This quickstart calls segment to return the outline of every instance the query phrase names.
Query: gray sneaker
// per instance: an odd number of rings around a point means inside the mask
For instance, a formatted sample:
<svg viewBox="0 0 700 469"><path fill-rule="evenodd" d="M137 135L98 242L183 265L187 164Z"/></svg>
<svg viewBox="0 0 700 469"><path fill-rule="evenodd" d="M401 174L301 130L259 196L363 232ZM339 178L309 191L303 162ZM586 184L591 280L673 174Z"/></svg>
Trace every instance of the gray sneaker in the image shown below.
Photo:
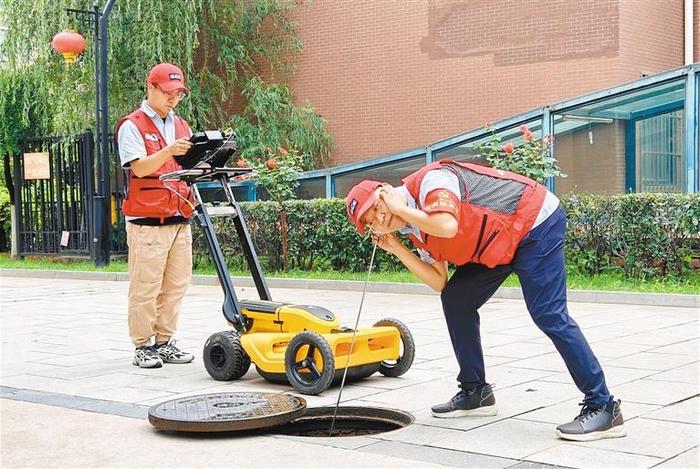
<svg viewBox="0 0 700 469"><path fill-rule="evenodd" d="M566 440L581 441L592 441L607 438L613 438L624 437L626 433L624 422L620 407L621 401L615 400L600 408L594 407L584 403L581 412L572 422L558 426L556 430L557 436Z"/></svg>
<svg viewBox="0 0 700 469"><path fill-rule="evenodd" d="M152 348L151 346L144 346L135 348L135 355L132 361L133 366L138 366L142 368L158 368L162 367L163 363L162 359L158 355Z"/></svg>
<svg viewBox="0 0 700 469"><path fill-rule="evenodd" d="M194 355L183 351L175 346L176 341L172 338L166 343L153 345L153 349L164 363L170 363L183 364L192 362L194 359Z"/></svg>
<svg viewBox="0 0 700 469"><path fill-rule="evenodd" d="M471 389L460 386L461 390L453 397L448 402L431 407L431 412L434 417L441 418L452 418L468 416L481 417L497 415L498 411L491 384L483 384Z"/></svg>

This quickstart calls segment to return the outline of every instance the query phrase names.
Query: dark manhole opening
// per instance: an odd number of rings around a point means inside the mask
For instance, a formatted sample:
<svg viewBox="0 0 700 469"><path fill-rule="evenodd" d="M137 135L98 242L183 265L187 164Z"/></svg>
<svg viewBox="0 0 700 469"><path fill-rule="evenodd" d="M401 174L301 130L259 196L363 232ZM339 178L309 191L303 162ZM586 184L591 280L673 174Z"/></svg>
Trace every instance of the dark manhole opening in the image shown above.
<svg viewBox="0 0 700 469"><path fill-rule="evenodd" d="M307 408L305 415L283 425L270 429L270 433L311 437L344 437L370 435L377 434L399 429L413 423L414 419L412 415L403 411L383 408L363 407L339 407L336 418L332 436L330 432L335 407L320 407L316 408Z"/></svg>

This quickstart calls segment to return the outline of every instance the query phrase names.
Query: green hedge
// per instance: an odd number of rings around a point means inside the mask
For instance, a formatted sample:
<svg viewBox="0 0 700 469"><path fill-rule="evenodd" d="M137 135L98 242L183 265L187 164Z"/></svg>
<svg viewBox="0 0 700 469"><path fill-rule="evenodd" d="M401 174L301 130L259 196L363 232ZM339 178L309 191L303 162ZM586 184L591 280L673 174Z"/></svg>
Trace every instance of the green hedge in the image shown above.
<svg viewBox="0 0 700 469"><path fill-rule="evenodd" d="M621 270L629 277L646 278L669 275L681 276L691 264L691 257L700 257L700 194L674 194L651 193L609 196L569 195L562 200L568 214L568 225L566 246L568 263L583 272L592 274L610 270Z"/></svg>
<svg viewBox="0 0 700 469"><path fill-rule="evenodd" d="M566 244L567 263L580 271L592 274L610 270L623 271L628 277L646 277L683 274L689 266L692 254L700 255L700 194L631 194L614 196L572 195L564 197L562 202L568 214L568 228ZM340 199L317 199L305 201L290 201L285 203L288 214L289 240L289 268L306 270L323 269L361 271L366 270L373 246L368 239L361 239L345 216L344 200ZM272 202L251 202L241 204L256 249L265 270L281 270L281 238L279 228L279 207ZM221 217L214 220L221 245L229 265L245 269L245 263L231 219ZM194 260L197 266L211 264L201 231L195 228ZM378 249L375 265L377 269L392 270L401 268L400 262Z"/></svg>

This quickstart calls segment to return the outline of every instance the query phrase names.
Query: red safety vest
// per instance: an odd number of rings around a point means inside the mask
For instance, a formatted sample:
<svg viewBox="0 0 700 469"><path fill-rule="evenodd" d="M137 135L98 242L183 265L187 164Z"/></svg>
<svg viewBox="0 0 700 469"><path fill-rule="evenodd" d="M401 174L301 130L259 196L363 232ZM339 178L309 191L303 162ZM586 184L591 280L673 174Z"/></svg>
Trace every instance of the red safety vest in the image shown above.
<svg viewBox="0 0 700 469"><path fill-rule="evenodd" d="M423 242L413 235L409 236L414 245L427 251L437 261L447 261L458 266L468 263L478 263L492 268L498 265L509 264L513 258L520 242L530 230L543 204L547 189L542 185L526 177L510 172L468 163L460 163L449 160L443 160L430 164L402 180L420 210L419 194L422 180L429 171L437 169L446 169L458 176L461 194L460 205L460 219L457 234L452 238L435 237L421 232Z"/></svg>
<svg viewBox="0 0 700 469"><path fill-rule="evenodd" d="M193 202L189 185L181 181L160 181L159 176L166 173L182 169L172 156L158 170L144 177L137 177L133 171L128 171L129 177L126 195L122 207L123 214L127 216L154 218L160 218L162 223L164 219L178 215L188 218L192 216L192 208L183 198ZM147 155L153 154L167 146L165 140L149 116L139 109L119 120L115 128L115 138L117 138L119 129L127 119L134 123L143 138ZM175 138L188 138L191 132L188 123L175 115ZM176 196L170 189L178 192L181 197Z"/></svg>

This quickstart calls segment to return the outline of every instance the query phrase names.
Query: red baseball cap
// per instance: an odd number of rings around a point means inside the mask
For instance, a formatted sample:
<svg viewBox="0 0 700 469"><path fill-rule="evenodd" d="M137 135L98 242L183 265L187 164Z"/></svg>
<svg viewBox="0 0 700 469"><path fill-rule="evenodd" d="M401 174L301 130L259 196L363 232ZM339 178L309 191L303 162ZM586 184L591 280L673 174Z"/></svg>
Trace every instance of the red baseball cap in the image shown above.
<svg viewBox="0 0 700 469"><path fill-rule="evenodd" d="M353 222L360 235L364 236L365 232L365 227L361 220L364 214L376 203L377 199L375 192L377 188L383 185L382 182L371 180L363 180L352 187L346 198L346 210L348 218Z"/></svg>
<svg viewBox="0 0 700 469"><path fill-rule="evenodd" d="M184 74L180 68L170 63L160 63L152 68L149 73L147 79L147 83L158 85L164 92L169 92L180 90L189 95L189 90L184 83Z"/></svg>

